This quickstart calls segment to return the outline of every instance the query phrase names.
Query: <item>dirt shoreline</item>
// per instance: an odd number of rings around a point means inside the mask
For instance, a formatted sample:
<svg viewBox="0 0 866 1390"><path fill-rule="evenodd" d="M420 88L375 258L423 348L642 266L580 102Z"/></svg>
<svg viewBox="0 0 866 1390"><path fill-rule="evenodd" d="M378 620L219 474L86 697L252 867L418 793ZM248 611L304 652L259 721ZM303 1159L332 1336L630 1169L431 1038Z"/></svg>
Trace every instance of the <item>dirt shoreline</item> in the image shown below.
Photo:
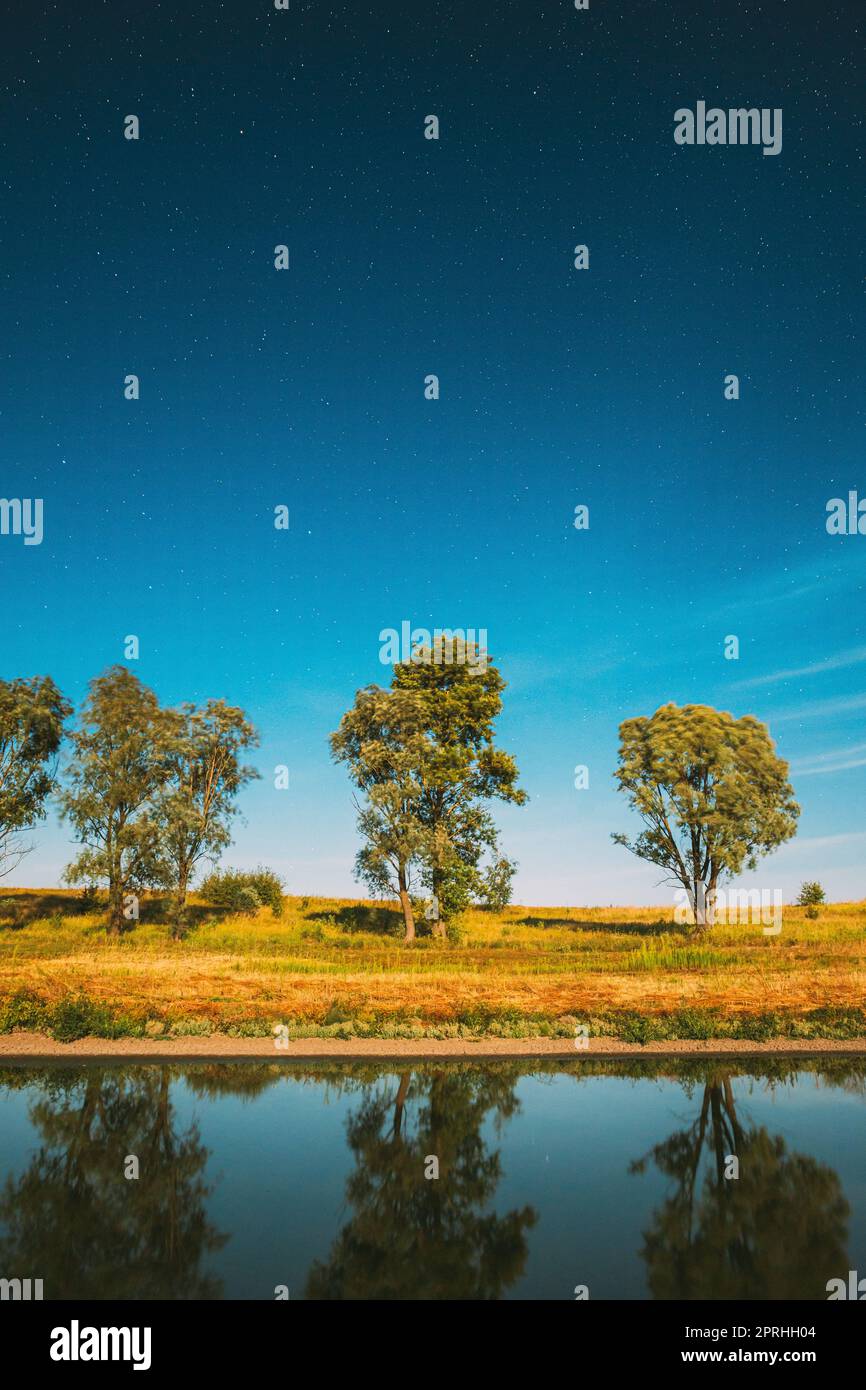
<svg viewBox="0 0 866 1390"><path fill-rule="evenodd" d="M416 1060L449 1059L453 1060L509 1058L536 1060L590 1060L602 1058L693 1056L720 1057L805 1057L819 1054L866 1056L866 1039L844 1041L776 1039L758 1043L728 1039L692 1041L661 1041L643 1046L606 1038L590 1039L589 1048L578 1050L569 1039L534 1038L518 1039L361 1039L311 1038L290 1041L287 1048L277 1048L270 1038L236 1038L220 1034L162 1040L85 1038L62 1044L43 1034L18 1031L0 1036L0 1062L80 1061L113 1059L126 1061L167 1062L188 1059L203 1061L245 1061L344 1060L348 1061L406 1059Z"/></svg>

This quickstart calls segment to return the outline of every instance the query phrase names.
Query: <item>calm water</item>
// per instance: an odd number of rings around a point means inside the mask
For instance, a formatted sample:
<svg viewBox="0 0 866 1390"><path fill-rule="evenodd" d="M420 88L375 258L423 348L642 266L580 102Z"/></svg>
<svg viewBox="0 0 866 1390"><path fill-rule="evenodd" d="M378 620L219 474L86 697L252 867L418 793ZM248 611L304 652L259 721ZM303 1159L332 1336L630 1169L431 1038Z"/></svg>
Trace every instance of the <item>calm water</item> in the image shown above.
<svg viewBox="0 0 866 1390"><path fill-rule="evenodd" d="M290 1298L573 1298L575 1285L587 1284L591 1298L826 1298L826 1281L866 1267L866 1063L843 1060L781 1064L768 1071L731 1063L600 1064L582 1060L569 1066L512 1064L415 1066L207 1064L176 1066L6 1068L0 1071L0 1277L43 1278L45 1298L273 1298L276 1286L287 1285ZM729 1155L739 1159L739 1179L724 1178ZM139 1178L123 1177L129 1155L138 1158Z"/></svg>

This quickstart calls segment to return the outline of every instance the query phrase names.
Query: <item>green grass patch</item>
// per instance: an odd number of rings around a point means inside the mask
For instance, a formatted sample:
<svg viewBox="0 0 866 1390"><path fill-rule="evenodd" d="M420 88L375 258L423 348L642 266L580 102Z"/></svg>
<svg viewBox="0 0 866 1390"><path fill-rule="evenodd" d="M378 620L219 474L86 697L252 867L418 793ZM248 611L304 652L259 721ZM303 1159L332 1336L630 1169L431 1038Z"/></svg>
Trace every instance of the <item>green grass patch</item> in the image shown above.
<svg viewBox="0 0 866 1390"><path fill-rule="evenodd" d="M22 1030L43 1032L60 1042L71 1042L86 1036L114 1039L125 1037L139 1037L144 1035L147 1020L132 1018L80 993L70 994L52 1003L18 992L0 1005L0 1033Z"/></svg>

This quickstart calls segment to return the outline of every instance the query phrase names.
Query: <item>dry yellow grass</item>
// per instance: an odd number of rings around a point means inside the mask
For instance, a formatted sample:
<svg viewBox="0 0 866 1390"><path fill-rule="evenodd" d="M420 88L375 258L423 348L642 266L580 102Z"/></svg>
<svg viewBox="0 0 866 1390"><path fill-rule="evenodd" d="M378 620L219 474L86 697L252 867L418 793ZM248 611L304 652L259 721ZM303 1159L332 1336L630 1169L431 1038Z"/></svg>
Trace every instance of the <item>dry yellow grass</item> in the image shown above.
<svg viewBox="0 0 866 1390"><path fill-rule="evenodd" d="M457 943L423 939L407 947L391 931L399 925L396 912L388 906L345 900L290 898L279 920L264 908L254 917L219 917L199 903L194 924L184 942L172 942L161 903L145 902L142 920L118 940L107 937L99 915L82 914L76 894L0 890L0 1000L25 993L50 1003L78 992L132 1016L208 1020L216 1026L271 1019L277 1021L323 1020L336 1010L359 1020L388 1017L445 1023L479 1010L553 1019L628 1010L650 1016L685 1009L719 1009L730 1015L862 1008L866 997L866 903L827 905L813 921L796 907L785 908L782 934L765 937L760 924L718 924L708 936L697 939L656 908L563 909L513 906L498 914L468 912Z"/></svg>

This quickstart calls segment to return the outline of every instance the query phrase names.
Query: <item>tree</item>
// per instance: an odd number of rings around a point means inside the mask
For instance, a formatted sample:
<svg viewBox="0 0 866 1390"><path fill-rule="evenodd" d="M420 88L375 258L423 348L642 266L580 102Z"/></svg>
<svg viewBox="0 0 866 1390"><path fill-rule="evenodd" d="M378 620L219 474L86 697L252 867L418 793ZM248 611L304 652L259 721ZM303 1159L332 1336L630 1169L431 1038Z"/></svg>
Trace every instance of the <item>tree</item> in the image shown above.
<svg viewBox="0 0 866 1390"><path fill-rule="evenodd" d="M493 798L519 805L525 804L528 795L517 786L518 770L514 758L495 745L493 725L502 708L502 692L507 686L496 667L473 644L447 636L437 640L433 647L416 647L409 662L396 664L391 689L416 697L415 715L422 733L416 776L421 791L414 812L428 836L425 877L444 919L460 910L480 887L478 865L485 849L495 850L496 832L486 802ZM434 925L435 934L445 934L442 920Z"/></svg>
<svg viewBox="0 0 866 1390"><path fill-rule="evenodd" d="M679 882L688 894L699 930L712 926L714 901L719 881L755 867L759 855L772 851L795 834L799 812L788 778L788 764L778 757L766 726L751 715L738 719L707 706L689 705L680 708L670 702L652 716L629 719L620 725L620 765L615 779L647 826L634 841L619 833L612 838L638 856L666 870L668 882Z"/></svg>
<svg viewBox="0 0 866 1390"><path fill-rule="evenodd" d="M242 751L258 744L258 734L241 709L229 706L222 700L209 700L202 710L189 703L167 713L166 777L157 796L155 812L159 828L161 855L169 869L170 881L174 896L173 935L181 933L189 885L198 863L205 857L215 862L221 851L231 843L231 821L236 812L235 799L241 787L259 775L254 768L241 764Z"/></svg>
<svg viewBox="0 0 866 1390"><path fill-rule="evenodd" d="M819 881L808 881L803 883L796 901L798 905L806 908L806 916L816 919L819 915L818 907L826 902L825 892Z"/></svg>
<svg viewBox="0 0 866 1390"><path fill-rule="evenodd" d="M90 682L89 694L82 708L80 727L72 733L73 758L68 772L69 784L61 795L61 809L86 847L65 873L68 883L107 881L109 894L109 932L120 933L124 918L124 900L128 893L165 879L165 866L159 860L159 834L152 801L168 773L170 725L154 694L126 668L117 665Z"/></svg>
<svg viewBox="0 0 866 1390"><path fill-rule="evenodd" d="M424 753L419 701L411 694L372 686L357 692L352 708L343 716L338 730L330 738L333 759L345 763L364 800L355 802L358 813L358 827L364 842L356 857L356 876L364 880L374 893L396 893L402 907L407 942L415 938L415 924L410 895L410 868L424 851L428 839L417 813L421 790L417 772Z"/></svg>
<svg viewBox="0 0 866 1390"><path fill-rule="evenodd" d="M502 911L512 899L512 881L517 868L517 862L503 855L497 855L485 870L481 886L481 900L489 911Z"/></svg>
<svg viewBox="0 0 866 1390"><path fill-rule="evenodd" d="M56 757L63 734L63 723L73 710L49 676L0 681L0 877L4 877L13 871L30 848L19 839L20 832L28 830L44 817L46 801L55 786Z"/></svg>

